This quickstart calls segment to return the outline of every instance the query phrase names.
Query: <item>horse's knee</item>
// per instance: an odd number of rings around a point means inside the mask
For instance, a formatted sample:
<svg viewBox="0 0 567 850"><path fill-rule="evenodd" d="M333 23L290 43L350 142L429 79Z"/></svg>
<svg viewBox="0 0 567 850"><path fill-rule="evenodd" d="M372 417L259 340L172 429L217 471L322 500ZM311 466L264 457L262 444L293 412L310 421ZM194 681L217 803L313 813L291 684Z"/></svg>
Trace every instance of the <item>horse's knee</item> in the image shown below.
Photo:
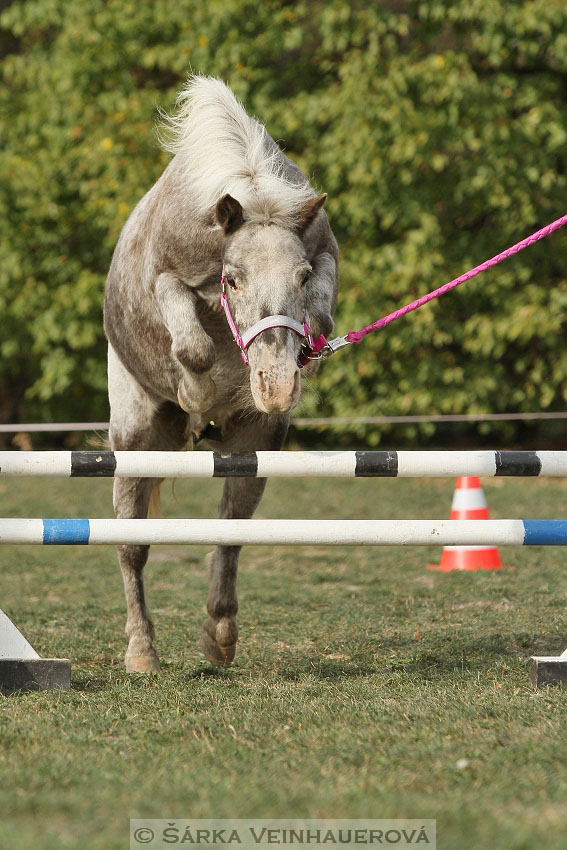
<svg viewBox="0 0 567 850"><path fill-rule="evenodd" d="M122 544L116 546L120 567L131 570L136 573L140 573L146 564L149 554L150 545Z"/></svg>
<svg viewBox="0 0 567 850"><path fill-rule="evenodd" d="M190 345L186 339L182 344L178 342L172 346L172 354L181 364L187 370L196 374L202 374L209 371L214 364L216 355L215 348L213 341L204 331L199 322L195 329L198 328L201 332L194 335Z"/></svg>

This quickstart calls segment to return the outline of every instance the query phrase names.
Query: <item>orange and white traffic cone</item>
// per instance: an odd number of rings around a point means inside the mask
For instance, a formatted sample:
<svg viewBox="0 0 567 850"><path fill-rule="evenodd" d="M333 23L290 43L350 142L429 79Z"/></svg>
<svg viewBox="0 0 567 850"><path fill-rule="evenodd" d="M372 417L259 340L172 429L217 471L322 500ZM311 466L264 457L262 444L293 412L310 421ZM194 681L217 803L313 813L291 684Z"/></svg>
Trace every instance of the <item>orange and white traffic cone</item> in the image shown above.
<svg viewBox="0 0 567 850"><path fill-rule="evenodd" d="M428 568L446 572L457 570L475 571L480 570L497 570L503 567L497 546L447 546L443 548L440 565L428 564ZM458 478L452 504L450 516L450 520L464 520L489 519L489 514L486 499L478 477L470 476L462 476Z"/></svg>

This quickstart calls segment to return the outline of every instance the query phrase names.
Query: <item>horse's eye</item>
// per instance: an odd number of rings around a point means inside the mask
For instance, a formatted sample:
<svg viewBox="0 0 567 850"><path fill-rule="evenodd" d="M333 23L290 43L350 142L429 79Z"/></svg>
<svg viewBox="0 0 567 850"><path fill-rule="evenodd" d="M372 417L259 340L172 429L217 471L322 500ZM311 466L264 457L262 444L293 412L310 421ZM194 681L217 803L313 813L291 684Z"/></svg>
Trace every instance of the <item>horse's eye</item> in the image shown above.
<svg viewBox="0 0 567 850"><path fill-rule="evenodd" d="M310 276L311 276L312 270L313 269L309 268L303 273L301 280L301 286L304 286L307 282Z"/></svg>
<svg viewBox="0 0 567 850"><path fill-rule="evenodd" d="M233 289L237 289L238 287L237 283L233 275L229 274L227 274L225 278L227 284Z"/></svg>

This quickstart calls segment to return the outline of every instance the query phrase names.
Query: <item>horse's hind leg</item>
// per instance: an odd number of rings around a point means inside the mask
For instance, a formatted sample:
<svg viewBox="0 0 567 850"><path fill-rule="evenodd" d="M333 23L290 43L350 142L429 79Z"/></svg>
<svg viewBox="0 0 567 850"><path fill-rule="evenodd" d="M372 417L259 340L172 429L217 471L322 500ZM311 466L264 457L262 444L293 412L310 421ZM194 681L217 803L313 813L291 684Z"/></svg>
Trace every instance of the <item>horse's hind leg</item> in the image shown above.
<svg viewBox="0 0 567 850"><path fill-rule="evenodd" d="M207 608L209 616L204 625L200 641L200 647L211 664L226 665L231 663L235 655L238 632L236 617L238 606L236 588L238 563L241 547L218 546L207 557L210 581ZM280 450L287 431L288 417L264 417L258 422L243 424L229 440L222 443L222 451ZM261 500L267 479L253 478L226 478L219 507L219 518L246 519L251 517Z"/></svg>
<svg viewBox="0 0 567 850"><path fill-rule="evenodd" d="M111 409L110 438L112 450L160 450L170 448L181 448L187 416L173 405L178 415L175 421L173 411L167 422L162 421L164 417L163 409L158 406L126 371L111 348L109 352L109 393ZM144 595L143 572L149 553L149 546L137 545L122 545L117 547L118 557L123 578L127 608L126 634L129 641L125 659L128 672L141 672L160 671L159 658L153 646L154 629L146 608ZM156 480L152 478L116 478L114 482L114 507L117 518L146 518L151 495Z"/></svg>
<svg viewBox="0 0 567 850"><path fill-rule="evenodd" d="M149 546L135 545L121 545L116 548L123 579L127 608L127 621L125 631L129 642L125 658L127 672L147 672L160 670L159 658L152 644L154 636L154 629L146 608L144 593L143 570L148 558ZM114 490L114 502L116 517L121 518L146 518L153 483L153 479L141 479L116 479ZM141 445L137 444L131 448L139 449Z"/></svg>

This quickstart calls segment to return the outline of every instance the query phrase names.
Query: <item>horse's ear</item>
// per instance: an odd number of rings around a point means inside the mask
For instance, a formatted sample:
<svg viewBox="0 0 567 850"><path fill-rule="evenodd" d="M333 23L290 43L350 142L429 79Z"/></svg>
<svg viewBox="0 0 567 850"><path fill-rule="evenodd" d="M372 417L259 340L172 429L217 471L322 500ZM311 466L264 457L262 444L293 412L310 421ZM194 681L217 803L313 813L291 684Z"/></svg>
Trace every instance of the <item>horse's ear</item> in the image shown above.
<svg viewBox="0 0 567 850"><path fill-rule="evenodd" d="M228 193L221 198L217 201L215 212L216 219L226 235L234 232L243 224L243 210L241 204Z"/></svg>
<svg viewBox="0 0 567 850"><path fill-rule="evenodd" d="M325 202L327 197L326 192L317 197L309 200L302 207L299 218L298 231L301 234L305 233L314 221Z"/></svg>

